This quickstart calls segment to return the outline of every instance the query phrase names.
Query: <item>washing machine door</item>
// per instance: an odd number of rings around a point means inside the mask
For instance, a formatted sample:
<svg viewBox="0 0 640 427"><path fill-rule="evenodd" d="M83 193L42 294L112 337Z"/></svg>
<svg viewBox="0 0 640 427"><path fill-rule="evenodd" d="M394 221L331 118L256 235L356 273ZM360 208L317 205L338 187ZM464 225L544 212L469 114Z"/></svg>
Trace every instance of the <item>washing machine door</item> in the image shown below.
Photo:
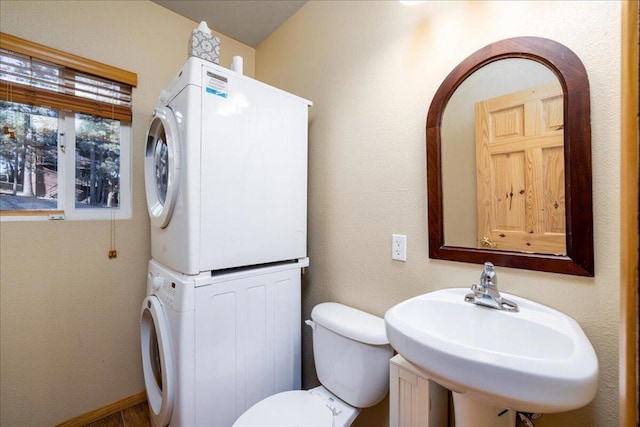
<svg viewBox="0 0 640 427"><path fill-rule="evenodd" d="M147 138L144 167L145 171L145 182L148 210L152 224L157 227L164 228L169 224L175 205L180 183L180 140L176 118L172 110L168 107L156 107L147 134Z"/></svg>
<svg viewBox="0 0 640 427"><path fill-rule="evenodd" d="M171 346L170 327L160 301L154 294L144 299L141 312L141 339L143 371L151 421L154 427L164 427L169 424L173 409L175 398L175 372Z"/></svg>

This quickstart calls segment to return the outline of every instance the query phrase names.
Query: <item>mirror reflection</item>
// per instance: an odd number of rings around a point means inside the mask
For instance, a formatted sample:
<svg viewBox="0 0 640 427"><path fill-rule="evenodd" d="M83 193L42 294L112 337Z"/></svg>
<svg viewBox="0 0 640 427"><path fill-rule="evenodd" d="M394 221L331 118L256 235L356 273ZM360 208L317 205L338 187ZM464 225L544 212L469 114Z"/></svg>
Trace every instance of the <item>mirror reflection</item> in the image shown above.
<svg viewBox="0 0 640 427"><path fill-rule="evenodd" d="M560 255L566 255L565 212L563 93L561 83L551 70L539 62L522 58L505 58L488 64L478 69L460 84L450 98L443 113L441 133L444 239L447 246L491 249Z"/></svg>

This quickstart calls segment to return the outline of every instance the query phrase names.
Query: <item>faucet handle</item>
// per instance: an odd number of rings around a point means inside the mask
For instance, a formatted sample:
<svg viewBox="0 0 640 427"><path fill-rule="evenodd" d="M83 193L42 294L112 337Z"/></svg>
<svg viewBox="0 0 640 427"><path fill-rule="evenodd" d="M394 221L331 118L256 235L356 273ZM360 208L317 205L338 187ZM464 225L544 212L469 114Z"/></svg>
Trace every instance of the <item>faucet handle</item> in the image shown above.
<svg viewBox="0 0 640 427"><path fill-rule="evenodd" d="M497 278L494 265L490 262L484 262L484 269L482 273L481 272L480 283L481 285L486 287L487 285L492 286L497 286Z"/></svg>
<svg viewBox="0 0 640 427"><path fill-rule="evenodd" d="M517 303L504 298L500 294L497 287L497 277L494 265L489 262L485 262L483 271L481 275L479 285L473 284L471 287L471 293L466 294L464 300L475 304L488 307L511 312L518 312L519 310Z"/></svg>

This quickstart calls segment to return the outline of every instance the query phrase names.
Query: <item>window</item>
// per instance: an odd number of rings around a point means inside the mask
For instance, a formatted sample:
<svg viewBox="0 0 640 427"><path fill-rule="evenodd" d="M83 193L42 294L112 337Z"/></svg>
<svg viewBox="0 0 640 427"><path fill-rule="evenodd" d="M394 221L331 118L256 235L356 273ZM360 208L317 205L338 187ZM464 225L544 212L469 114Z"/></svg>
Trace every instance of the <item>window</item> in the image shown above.
<svg viewBox="0 0 640 427"><path fill-rule="evenodd" d="M92 219L130 218L131 214L130 169L131 91L138 81L135 74L58 51L1 33L0 49L0 215L3 220L15 218Z"/></svg>

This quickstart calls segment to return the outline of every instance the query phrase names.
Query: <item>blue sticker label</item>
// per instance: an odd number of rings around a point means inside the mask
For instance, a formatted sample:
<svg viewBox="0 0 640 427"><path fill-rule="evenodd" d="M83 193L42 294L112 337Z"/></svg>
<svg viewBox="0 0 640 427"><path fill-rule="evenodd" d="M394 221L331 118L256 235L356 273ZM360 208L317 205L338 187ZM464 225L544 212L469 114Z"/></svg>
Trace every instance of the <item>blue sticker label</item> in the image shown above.
<svg viewBox="0 0 640 427"><path fill-rule="evenodd" d="M228 96L227 92L224 92L208 87L206 88L206 92L214 94L223 98L227 98Z"/></svg>

